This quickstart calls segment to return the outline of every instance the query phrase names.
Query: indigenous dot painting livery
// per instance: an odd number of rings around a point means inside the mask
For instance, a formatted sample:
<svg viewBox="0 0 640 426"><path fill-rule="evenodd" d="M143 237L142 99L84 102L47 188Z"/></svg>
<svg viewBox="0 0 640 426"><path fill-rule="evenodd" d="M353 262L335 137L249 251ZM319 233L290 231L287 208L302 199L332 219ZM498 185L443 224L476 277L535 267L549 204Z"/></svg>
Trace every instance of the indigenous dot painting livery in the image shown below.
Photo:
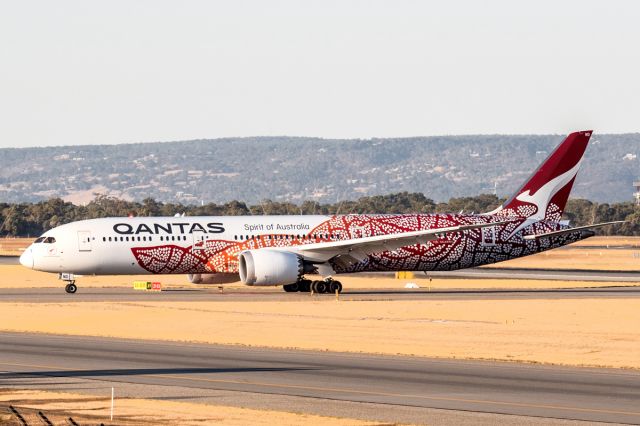
<svg viewBox="0 0 640 426"><path fill-rule="evenodd" d="M572 228L562 220L562 215L591 135L591 130L569 134L507 201L495 211L478 214L359 214L324 216L275 216L104 218L75 222L52 229L36 240L21 257L20 262L29 268L56 273L67 282L67 292L76 292L74 274L188 274L190 282L199 283L216 275L227 280L234 275L247 285L282 285L286 291L340 292L343 285L332 276L346 273L384 271L447 271L484 265L529 255L568 244L594 235L590 228L612 224L604 223ZM313 273L323 275L324 281L309 281L304 276Z"/></svg>

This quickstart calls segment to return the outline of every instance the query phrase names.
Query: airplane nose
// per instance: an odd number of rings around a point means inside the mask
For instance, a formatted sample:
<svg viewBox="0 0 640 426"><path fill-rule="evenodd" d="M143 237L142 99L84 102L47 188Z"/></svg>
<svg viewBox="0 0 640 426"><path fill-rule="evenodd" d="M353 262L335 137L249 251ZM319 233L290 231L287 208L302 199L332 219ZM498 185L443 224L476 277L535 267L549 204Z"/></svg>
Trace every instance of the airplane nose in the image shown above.
<svg viewBox="0 0 640 426"><path fill-rule="evenodd" d="M27 248L20 257L19 260L22 265L28 268L33 269L33 255L31 249L32 248Z"/></svg>

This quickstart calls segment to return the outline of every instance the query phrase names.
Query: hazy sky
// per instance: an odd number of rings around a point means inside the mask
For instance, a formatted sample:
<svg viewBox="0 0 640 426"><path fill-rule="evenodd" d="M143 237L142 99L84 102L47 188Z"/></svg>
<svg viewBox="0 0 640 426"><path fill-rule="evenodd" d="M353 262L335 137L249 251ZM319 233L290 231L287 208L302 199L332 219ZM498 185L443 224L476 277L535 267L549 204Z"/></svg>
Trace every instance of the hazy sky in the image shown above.
<svg viewBox="0 0 640 426"><path fill-rule="evenodd" d="M289 135L335 137L379 137L483 133L562 133L591 127L600 132L640 132L640 2L636 1L329 1L80 1L8 1L0 3L0 147L133 142L262 135Z"/></svg>

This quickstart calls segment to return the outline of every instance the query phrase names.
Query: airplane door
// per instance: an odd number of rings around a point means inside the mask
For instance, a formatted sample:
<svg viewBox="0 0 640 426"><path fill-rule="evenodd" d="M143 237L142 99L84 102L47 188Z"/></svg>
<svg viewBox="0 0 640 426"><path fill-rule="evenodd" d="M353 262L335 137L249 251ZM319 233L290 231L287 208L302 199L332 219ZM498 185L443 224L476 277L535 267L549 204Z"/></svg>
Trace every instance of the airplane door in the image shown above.
<svg viewBox="0 0 640 426"><path fill-rule="evenodd" d="M192 235L192 251L205 250L206 233L200 230L194 230L191 235Z"/></svg>
<svg viewBox="0 0 640 426"><path fill-rule="evenodd" d="M482 240L482 244L485 246L495 246L496 232L495 226L490 226L492 227L481 228Z"/></svg>
<svg viewBox="0 0 640 426"><path fill-rule="evenodd" d="M91 243L91 232L89 231L79 231L77 232L78 240L78 245L79 251L90 251L92 250Z"/></svg>

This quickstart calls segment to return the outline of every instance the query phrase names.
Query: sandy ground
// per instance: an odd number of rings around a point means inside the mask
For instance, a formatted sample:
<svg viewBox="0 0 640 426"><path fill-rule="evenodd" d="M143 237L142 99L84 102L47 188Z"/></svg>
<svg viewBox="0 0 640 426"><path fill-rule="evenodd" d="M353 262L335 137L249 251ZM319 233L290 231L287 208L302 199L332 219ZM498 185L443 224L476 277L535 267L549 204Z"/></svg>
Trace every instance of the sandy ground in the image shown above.
<svg viewBox="0 0 640 426"><path fill-rule="evenodd" d="M412 282L423 288L429 288L433 290L459 288L568 288L613 286L635 284L631 283L577 281L533 280L487 279L451 279L440 277L430 279L422 273L417 273L413 279L396 279L387 274L378 276L342 275L335 277L341 281L346 289L403 289L407 283ZM85 276L77 278L78 287L115 287L132 288L133 281L137 280L161 282L164 288L219 288L215 285L190 284L185 275L141 275L137 276ZM57 279L57 274L46 273L30 270L19 265L0 265L0 288L63 288L65 283ZM241 283L224 284L224 288L248 288ZM282 292L281 287L266 287L264 291ZM311 279L319 279L321 277L307 276Z"/></svg>
<svg viewBox="0 0 640 426"><path fill-rule="evenodd" d="M640 368L640 303L639 299L487 300L394 301L352 301L310 296L310 301L255 302L106 302L38 303L0 303L0 329L10 331L89 335L286 348L424 356L450 358L493 359L560 364Z"/></svg>
<svg viewBox="0 0 640 426"><path fill-rule="evenodd" d="M114 419L110 422L110 396L94 396L57 392L45 392L34 390L0 390L0 425L16 419L1 408L14 405L30 424L45 424L37 417L37 410L42 411L55 424L66 424L66 418L71 417L77 422L82 424L86 422L123 425L156 424L171 424L190 425L217 424L242 426L247 425L267 426L278 425L291 426L305 424L328 426L375 425L379 423L353 419L344 419L276 411L255 410L251 409L167 401L165 400L123 399L115 398L114 403ZM105 395L110 390L105 389Z"/></svg>

